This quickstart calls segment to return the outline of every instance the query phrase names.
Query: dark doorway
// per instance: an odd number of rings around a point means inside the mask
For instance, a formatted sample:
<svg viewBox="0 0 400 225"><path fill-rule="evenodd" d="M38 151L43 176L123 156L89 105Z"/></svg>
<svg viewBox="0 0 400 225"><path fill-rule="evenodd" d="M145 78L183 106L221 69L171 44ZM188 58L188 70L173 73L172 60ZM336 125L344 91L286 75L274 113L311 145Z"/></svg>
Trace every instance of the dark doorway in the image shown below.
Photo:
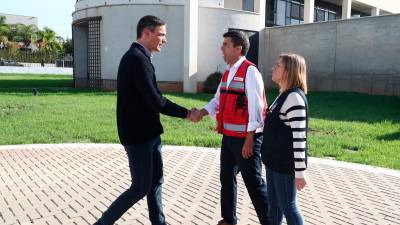
<svg viewBox="0 0 400 225"><path fill-rule="evenodd" d="M80 88L84 87L91 88L101 88L101 54L100 31L101 17L93 17L80 20L75 22L72 26L74 53L74 80L75 86Z"/></svg>

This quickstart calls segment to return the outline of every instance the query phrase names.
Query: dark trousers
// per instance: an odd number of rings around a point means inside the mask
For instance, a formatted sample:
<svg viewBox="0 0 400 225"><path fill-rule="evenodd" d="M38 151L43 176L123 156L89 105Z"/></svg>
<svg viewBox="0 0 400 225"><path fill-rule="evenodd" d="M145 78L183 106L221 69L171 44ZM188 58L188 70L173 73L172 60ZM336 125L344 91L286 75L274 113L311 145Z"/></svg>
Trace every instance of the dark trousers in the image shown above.
<svg viewBox="0 0 400 225"><path fill-rule="evenodd" d="M163 173L163 164L161 148L161 141L159 136L145 143L126 146L124 146L128 157L132 182L130 187L115 200L111 205L103 214L96 224L108 225L113 224L131 207L138 201L147 195L147 201L150 221L154 225L165 225L165 217L163 213L161 191L162 193Z"/></svg>
<svg viewBox="0 0 400 225"><path fill-rule="evenodd" d="M262 178L262 164L260 155L260 151L263 137L261 133L257 133L255 137L253 148L254 153L252 157L245 159L242 156L242 148L245 140L244 138L230 137L224 135L222 140L221 155L221 167L220 171L221 191L221 214L225 222L232 224L236 224L237 222L236 210L237 198L237 185L236 174L240 171L246 187L255 209L260 222L263 225L269 224L268 219L268 208L267 187L265 182Z"/></svg>

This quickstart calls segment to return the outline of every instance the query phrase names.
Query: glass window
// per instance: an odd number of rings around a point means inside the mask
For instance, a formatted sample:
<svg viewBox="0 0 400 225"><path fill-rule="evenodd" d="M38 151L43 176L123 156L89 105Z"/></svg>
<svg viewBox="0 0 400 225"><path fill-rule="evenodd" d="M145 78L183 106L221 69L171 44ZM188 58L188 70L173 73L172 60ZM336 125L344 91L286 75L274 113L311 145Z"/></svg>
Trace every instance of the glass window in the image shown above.
<svg viewBox="0 0 400 225"><path fill-rule="evenodd" d="M335 20L336 18L336 14L332 12L329 12L328 20Z"/></svg>
<svg viewBox="0 0 400 225"><path fill-rule="evenodd" d="M290 22L292 23L290 24L300 24L300 20L296 19L294 19L292 18Z"/></svg>
<svg viewBox="0 0 400 225"><path fill-rule="evenodd" d="M275 7L276 1L274 0L268 0L266 6L266 17L265 26L268 27L273 26L275 23Z"/></svg>
<svg viewBox="0 0 400 225"><path fill-rule="evenodd" d="M274 17L274 24L277 25L282 25L299 24L304 22L304 5L302 0L270 0L268 1L273 1L275 4Z"/></svg>
<svg viewBox="0 0 400 225"><path fill-rule="evenodd" d="M296 4L292 4L291 11L291 17L294 18L298 18L296 19L300 18L300 6Z"/></svg>
<svg viewBox="0 0 400 225"><path fill-rule="evenodd" d="M317 9L314 9L314 22L317 22Z"/></svg>
<svg viewBox="0 0 400 225"><path fill-rule="evenodd" d="M270 7L266 6L267 12L273 6L274 11L270 14L266 13L266 21L271 17L271 24L277 25L300 24L304 23L304 0L267 0L266 2L272 6ZM340 19L341 9L337 6L333 4L328 3L325 1L315 0L314 17L314 22L318 22L332 20ZM352 10L352 14L360 14L358 11Z"/></svg>
<svg viewBox="0 0 400 225"><path fill-rule="evenodd" d="M254 12L254 0L243 0L243 8L242 6L243 10L248 11Z"/></svg>
<svg viewBox="0 0 400 225"><path fill-rule="evenodd" d="M300 19L303 20L304 20L304 5L301 5L300 8Z"/></svg>
<svg viewBox="0 0 400 225"><path fill-rule="evenodd" d="M320 21L324 21L325 17L325 12L323 10L317 9L317 16L316 14L317 18L318 23Z"/></svg>
<svg viewBox="0 0 400 225"><path fill-rule="evenodd" d="M278 0L277 3L277 9L276 24L279 25L285 25L285 18L286 2L283 0Z"/></svg>
<svg viewBox="0 0 400 225"><path fill-rule="evenodd" d="M291 4L292 6L291 2L286 2L286 17L291 17Z"/></svg>

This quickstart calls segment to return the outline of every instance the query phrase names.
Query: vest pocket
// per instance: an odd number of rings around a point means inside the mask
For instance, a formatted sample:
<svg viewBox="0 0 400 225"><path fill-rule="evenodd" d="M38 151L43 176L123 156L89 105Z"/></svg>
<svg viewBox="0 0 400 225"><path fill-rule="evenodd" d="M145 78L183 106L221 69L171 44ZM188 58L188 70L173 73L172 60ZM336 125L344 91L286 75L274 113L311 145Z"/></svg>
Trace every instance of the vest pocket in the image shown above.
<svg viewBox="0 0 400 225"><path fill-rule="evenodd" d="M247 100L244 93L236 96L235 103L234 112L235 116L240 117L245 117L245 116L247 109Z"/></svg>

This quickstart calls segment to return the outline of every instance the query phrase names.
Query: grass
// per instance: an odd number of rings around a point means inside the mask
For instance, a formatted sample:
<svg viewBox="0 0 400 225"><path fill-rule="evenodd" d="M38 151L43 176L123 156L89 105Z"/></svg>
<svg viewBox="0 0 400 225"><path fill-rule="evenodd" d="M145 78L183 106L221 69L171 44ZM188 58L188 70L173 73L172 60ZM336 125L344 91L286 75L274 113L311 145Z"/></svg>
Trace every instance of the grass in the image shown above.
<svg viewBox="0 0 400 225"><path fill-rule="evenodd" d="M55 87L59 88L64 87L72 87L73 84L71 75L51 75L39 74L35 75L25 74L0 74L0 88L4 89L9 88L13 89L17 88L21 88L42 87L40 88L49 87Z"/></svg>
<svg viewBox="0 0 400 225"><path fill-rule="evenodd" d="M90 142L101 143L119 143L116 128L115 109L116 97L115 92L96 91L68 88L72 83L71 77L57 75L53 76L43 75L0 75L0 145L36 143ZM396 169L400 169L400 97L374 96L362 94L350 93L313 92L308 95L311 118L310 122L309 149L310 156L334 158L340 160ZM180 119L163 116L161 117L165 132L162 136L163 144L214 147L219 147L221 138L215 131L215 122L208 117L202 122L195 124ZM188 108L195 107L203 107L213 95L203 94L165 94L169 99ZM267 91L268 102L272 102L278 93L274 91ZM31 91L33 87L38 88L39 92L38 96L33 96ZM8 86L4 85L3 80L8 82Z"/></svg>

